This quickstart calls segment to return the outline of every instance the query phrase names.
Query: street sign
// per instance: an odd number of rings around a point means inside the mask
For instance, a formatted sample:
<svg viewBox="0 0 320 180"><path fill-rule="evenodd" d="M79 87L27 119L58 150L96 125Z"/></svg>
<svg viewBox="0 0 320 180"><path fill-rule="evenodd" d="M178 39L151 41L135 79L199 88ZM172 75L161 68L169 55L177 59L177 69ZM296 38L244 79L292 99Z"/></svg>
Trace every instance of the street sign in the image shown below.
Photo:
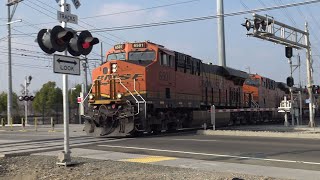
<svg viewBox="0 0 320 180"><path fill-rule="evenodd" d="M80 75L80 59L73 57L58 55L55 54L53 58L53 67L54 73L66 74L75 75Z"/></svg>
<svg viewBox="0 0 320 180"><path fill-rule="evenodd" d="M78 24L78 17L79 16L75 15L65 12L57 11L57 20L70 23L77 24Z"/></svg>
<svg viewBox="0 0 320 180"><path fill-rule="evenodd" d="M72 0L73 3L76 9L78 9L81 5L80 1L78 0Z"/></svg>
<svg viewBox="0 0 320 180"><path fill-rule="evenodd" d="M65 13L71 14L71 5L67 3L65 3Z"/></svg>
<svg viewBox="0 0 320 180"><path fill-rule="evenodd" d="M77 103L82 103L82 97L77 97Z"/></svg>

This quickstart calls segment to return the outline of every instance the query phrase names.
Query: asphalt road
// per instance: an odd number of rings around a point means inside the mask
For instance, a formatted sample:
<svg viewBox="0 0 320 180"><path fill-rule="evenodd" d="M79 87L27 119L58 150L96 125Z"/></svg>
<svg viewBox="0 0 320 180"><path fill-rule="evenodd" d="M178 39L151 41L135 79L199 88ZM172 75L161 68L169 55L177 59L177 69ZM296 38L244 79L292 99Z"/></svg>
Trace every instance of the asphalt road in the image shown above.
<svg viewBox="0 0 320 180"><path fill-rule="evenodd" d="M190 132L178 133L154 136L114 139L116 138L95 138L86 136L82 130L83 126L70 127L70 143L72 148L78 147L88 149L109 151L124 152L136 154L155 155L174 157L198 159L210 161L228 162L246 164L280 167L300 169L315 170L320 171L320 149L319 140L303 139L270 138L256 137L214 136L207 136L197 135L194 131ZM58 127L55 132L48 132L49 128L40 128L37 132L30 130L26 132L16 131L0 131L0 154L26 152L30 153L39 152L43 152L63 149L63 134L62 127Z"/></svg>
<svg viewBox="0 0 320 180"><path fill-rule="evenodd" d="M228 162L269 166L303 169L320 171L320 149L319 140L296 139L274 138L246 137L214 136L205 136L197 135L193 132L185 133L179 135L175 134L160 136L151 136L128 139L124 141L119 141L87 145L81 147L89 149L124 152L139 154L156 155L197 159L213 161Z"/></svg>

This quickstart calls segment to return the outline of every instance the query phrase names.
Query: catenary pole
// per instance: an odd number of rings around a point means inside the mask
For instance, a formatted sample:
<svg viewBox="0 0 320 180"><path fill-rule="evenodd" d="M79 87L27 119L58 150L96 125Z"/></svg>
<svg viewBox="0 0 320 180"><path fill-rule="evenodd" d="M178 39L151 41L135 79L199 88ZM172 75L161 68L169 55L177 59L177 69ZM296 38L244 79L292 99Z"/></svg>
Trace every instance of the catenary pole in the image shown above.
<svg viewBox="0 0 320 180"><path fill-rule="evenodd" d="M227 67L226 66L226 61L225 44L225 40L224 23L224 11L223 0L217 0L217 17L218 15L217 21L218 29L217 33L218 45L218 50L219 66Z"/></svg>

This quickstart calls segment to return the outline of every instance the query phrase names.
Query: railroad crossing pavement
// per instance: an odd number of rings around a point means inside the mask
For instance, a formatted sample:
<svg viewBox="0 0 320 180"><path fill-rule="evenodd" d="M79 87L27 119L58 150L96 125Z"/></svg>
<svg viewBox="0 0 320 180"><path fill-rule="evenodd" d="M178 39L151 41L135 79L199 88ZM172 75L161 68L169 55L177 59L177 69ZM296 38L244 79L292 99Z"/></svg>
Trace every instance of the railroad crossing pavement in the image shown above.
<svg viewBox="0 0 320 180"><path fill-rule="evenodd" d="M0 132L0 156L13 156L21 153L25 154L33 152L46 151L54 150L63 149L63 126L61 125L56 126L55 130L53 132L50 126L44 125L46 126L39 126L36 132L34 127L26 127L24 132L21 128L17 126L2 128ZM75 147L78 145L85 145L108 141L113 140L118 140L113 138L100 138L88 137L82 130L84 125L70 125L70 146Z"/></svg>
<svg viewBox="0 0 320 180"><path fill-rule="evenodd" d="M161 165L194 168L208 170L234 172L283 178L304 179L318 179L320 171L320 153L319 140L311 139L279 138L253 137L221 136L209 136L197 135L195 131L180 133L132 138L96 138L85 136L82 130L81 126L75 126L71 125L70 140L72 156L77 156L91 158L116 160L157 164ZM48 128L44 128L37 132L31 131L27 132L15 131L0 131L0 154L12 155L44 153L57 156L59 152L63 149L63 133L58 131L53 133L48 132Z"/></svg>
<svg viewBox="0 0 320 180"><path fill-rule="evenodd" d="M270 167L257 165L253 165L233 163L214 161L202 160L187 158L178 158L171 154L173 156L163 156L145 155L129 153L125 153L109 151L88 149L78 148L74 148L72 151L74 157L80 157L93 159L106 160L120 161L129 162L142 163L167 166L174 167L195 169L214 172L226 172L242 174L256 175L261 176L261 175L269 177L278 178L312 180L317 180L320 176L320 171L315 171L296 169L274 167ZM59 151L52 151L54 152L37 153L32 155L40 155L55 156Z"/></svg>

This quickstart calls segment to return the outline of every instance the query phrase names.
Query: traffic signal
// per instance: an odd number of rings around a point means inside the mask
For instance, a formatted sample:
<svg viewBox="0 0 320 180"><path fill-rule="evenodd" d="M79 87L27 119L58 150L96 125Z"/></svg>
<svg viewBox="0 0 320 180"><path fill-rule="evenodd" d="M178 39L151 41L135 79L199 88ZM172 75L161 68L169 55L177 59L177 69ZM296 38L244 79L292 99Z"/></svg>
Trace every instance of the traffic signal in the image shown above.
<svg viewBox="0 0 320 180"><path fill-rule="evenodd" d="M68 52L72 55L74 56L87 55L91 52L94 45L99 43L99 39L91 36L93 35L88 31L81 31L79 35L75 34L75 35L70 41L68 47Z"/></svg>
<svg viewBox="0 0 320 180"><path fill-rule="evenodd" d="M294 85L294 81L293 77L287 77L287 86L292 87Z"/></svg>
<svg viewBox="0 0 320 180"><path fill-rule="evenodd" d="M287 58L291 58L293 55L293 51L292 47L287 47L286 45L285 50L285 55Z"/></svg>
<svg viewBox="0 0 320 180"><path fill-rule="evenodd" d="M20 101L32 101L36 98L33 96L19 96L18 99Z"/></svg>
<svg viewBox="0 0 320 180"><path fill-rule="evenodd" d="M67 47L70 40L73 36L73 34L72 32L65 29L60 26L56 26L52 29L44 29L40 30L37 37L37 41L41 49L45 52L49 54L53 54L56 51L60 52L64 51Z"/></svg>

